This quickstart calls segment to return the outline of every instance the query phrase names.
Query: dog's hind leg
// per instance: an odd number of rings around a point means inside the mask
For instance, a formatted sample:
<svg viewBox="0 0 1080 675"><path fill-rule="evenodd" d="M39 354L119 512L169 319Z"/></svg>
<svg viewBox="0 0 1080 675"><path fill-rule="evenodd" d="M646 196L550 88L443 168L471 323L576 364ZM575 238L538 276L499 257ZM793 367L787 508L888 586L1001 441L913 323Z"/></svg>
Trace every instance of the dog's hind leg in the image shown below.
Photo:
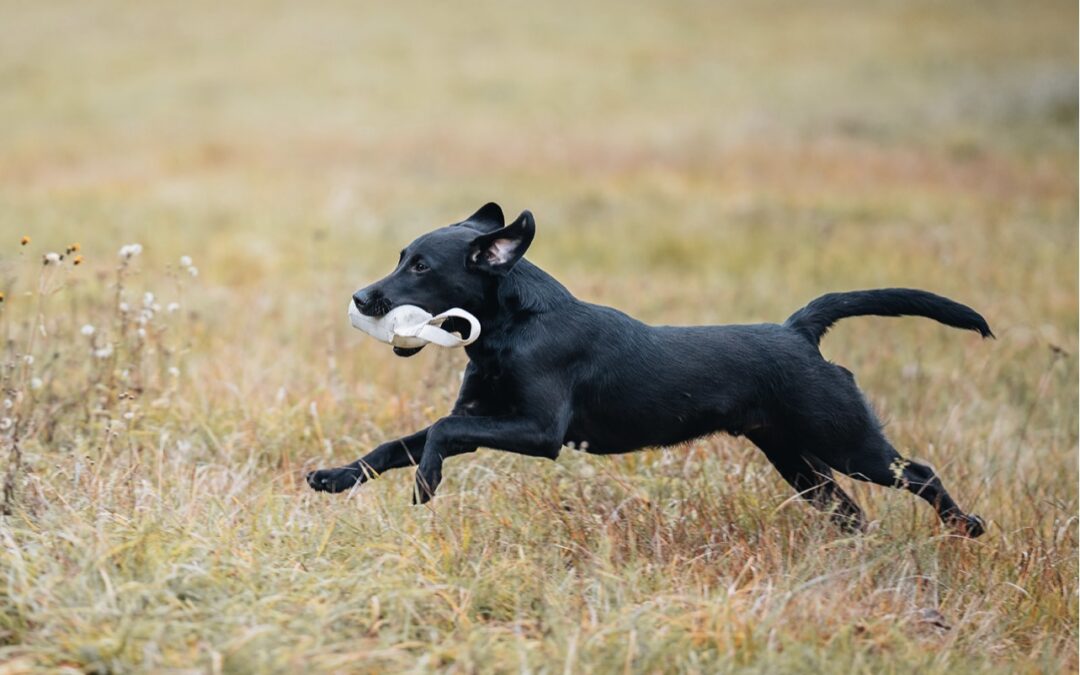
<svg viewBox="0 0 1080 675"><path fill-rule="evenodd" d="M851 532L862 531L865 527L865 518L860 507L835 481L828 465L811 455L803 455L792 449L793 445L783 444L763 433L751 433L747 437L758 446L781 475L803 498L819 509L830 514L832 521L842 529Z"/></svg>
<svg viewBox="0 0 1080 675"><path fill-rule="evenodd" d="M854 448L842 458L831 456L824 458L832 468L857 479L889 487L903 488L929 502L935 509L942 522L969 537L979 537L985 530L985 525L979 516L966 514L953 499L933 470L927 466L902 457L881 433L876 433L861 447Z"/></svg>

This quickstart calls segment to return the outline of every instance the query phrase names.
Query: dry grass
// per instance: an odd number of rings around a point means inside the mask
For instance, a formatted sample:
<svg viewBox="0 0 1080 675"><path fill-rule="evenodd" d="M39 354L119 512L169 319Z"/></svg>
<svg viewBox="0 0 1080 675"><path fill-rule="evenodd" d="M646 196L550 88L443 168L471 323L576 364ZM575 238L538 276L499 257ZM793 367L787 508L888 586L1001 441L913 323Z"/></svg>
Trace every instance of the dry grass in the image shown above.
<svg viewBox="0 0 1080 675"><path fill-rule="evenodd" d="M264 672L330 671L573 672L1064 672L1077 670L1077 6L1068 3L654 4L599 3L354 6L127 4L19 4L0 7L0 270L3 336L0 469L11 492L0 525L0 672L32 670ZM435 420L452 402L464 355L431 350L405 361L347 328L343 306L354 288L386 271L402 242L492 199L537 213L540 231L530 256L586 299L617 305L653 322L777 321L823 290L889 285L924 286L971 304L987 316L1000 339L989 343L924 321L857 319L829 333L825 354L855 370L903 452L935 464L960 502L992 523L980 541L951 538L909 494L851 485L876 522L870 535L846 539L792 496L753 447L724 437L607 460L568 452L555 464L486 451L448 461L445 482L430 509L410 506L411 471L393 473L346 496L311 494L301 480L304 470L353 460L375 444ZM59 264L42 265L42 254L82 243ZM135 241L145 250L124 264L116 250ZM201 273L193 278L177 261L189 254Z"/></svg>

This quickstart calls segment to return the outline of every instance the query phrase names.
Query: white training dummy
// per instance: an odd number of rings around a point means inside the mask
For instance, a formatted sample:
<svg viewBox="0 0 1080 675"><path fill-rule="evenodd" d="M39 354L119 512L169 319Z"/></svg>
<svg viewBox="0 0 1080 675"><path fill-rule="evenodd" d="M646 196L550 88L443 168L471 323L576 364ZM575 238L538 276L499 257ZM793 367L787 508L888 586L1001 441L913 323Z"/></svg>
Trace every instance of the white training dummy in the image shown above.
<svg viewBox="0 0 1080 675"><path fill-rule="evenodd" d="M453 308L434 316L419 307L411 305L402 305L379 317L372 317L361 314L352 301L349 301L348 314L352 326L370 335L380 341L403 349L412 349L432 344L448 348L463 347L473 343L480 336L480 323L473 315L459 308ZM439 324L451 317L463 318L471 325L467 339L442 329Z"/></svg>

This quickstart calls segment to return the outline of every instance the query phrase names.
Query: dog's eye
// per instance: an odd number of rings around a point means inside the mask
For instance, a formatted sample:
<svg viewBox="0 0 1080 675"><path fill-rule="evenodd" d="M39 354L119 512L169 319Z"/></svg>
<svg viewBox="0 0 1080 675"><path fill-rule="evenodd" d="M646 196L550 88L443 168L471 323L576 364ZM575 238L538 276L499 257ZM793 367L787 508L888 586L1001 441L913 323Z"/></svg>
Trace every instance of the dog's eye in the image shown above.
<svg viewBox="0 0 1080 675"><path fill-rule="evenodd" d="M421 273L426 271L430 269L428 265L421 260L416 260L412 265L411 269L415 272Z"/></svg>

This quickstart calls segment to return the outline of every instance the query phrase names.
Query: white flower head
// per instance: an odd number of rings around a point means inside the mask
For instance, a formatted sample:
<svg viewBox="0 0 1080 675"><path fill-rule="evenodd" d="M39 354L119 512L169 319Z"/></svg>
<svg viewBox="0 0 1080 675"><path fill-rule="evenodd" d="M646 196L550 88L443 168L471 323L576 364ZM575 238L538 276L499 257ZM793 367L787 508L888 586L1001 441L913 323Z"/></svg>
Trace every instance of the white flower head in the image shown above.
<svg viewBox="0 0 1080 675"><path fill-rule="evenodd" d="M122 259L127 260L142 253L142 244L135 243L122 246L119 251L119 254Z"/></svg>
<svg viewBox="0 0 1080 675"><path fill-rule="evenodd" d="M192 277L197 277L199 272L197 267L193 266L191 266L187 268L189 273Z"/></svg>
<svg viewBox="0 0 1080 675"><path fill-rule="evenodd" d="M11 409L14 405L13 401L12 400L8 398L9 399L4 399L3 403L3 407L6 409Z"/></svg>
<svg viewBox="0 0 1080 675"><path fill-rule="evenodd" d="M34 362L34 358L32 355L26 354L28 355L24 355L24 362L28 365L32 365Z"/></svg>
<svg viewBox="0 0 1080 675"><path fill-rule="evenodd" d="M35 377L31 379L30 384L31 389L37 390L42 388L44 383L41 378Z"/></svg>
<svg viewBox="0 0 1080 675"><path fill-rule="evenodd" d="M180 309L180 305L176 302L170 302L167 307L167 312L172 313L176 312Z"/></svg>
<svg viewBox="0 0 1080 675"><path fill-rule="evenodd" d="M185 255L180 257L179 263L182 268L188 268L192 266L192 257Z"/></svg>
<svg viewBox="0 0 1080 675"><path fill-rule="evenodd" d="M168 368L168 373L173 377L179 377L180 375L180 371L178 367L173 366Z"/></svg>
<svg viewBox="0 0 1080 675"><path fill-rule="evenodd" d="M5 417L0 420L0 430L6 430L12 427L13 421L9 417Z"/></svg>
<svg viewBox="0 0 1080 675"><path fill-rule="evenodd" d="M138 337L143 340L145 340L147 336L147 331L143 328L139 328L137 331Z"/></svg>
<svg viewBox="0 0 1080 675"><path fill-rule="evenodd" d="M98 349L94 350L94 356L99 359L104 359L110 357L113 353L113 347L112 343L107 343L106 345Z"/></svg>
<svg viewBox="0 0 1080 675"><path fill-rule="evenodd" d="M121 302L119 305L119 311L122 313L127 313L130 309L130 307L127 302Z"/></svg>
<svg viewBox="0 0 1080 675"><path fill-rule="evenodd" d="M44 255L44 261L46 265L51 264L57 264L61 261L61 256L55 252L49 252Z"/></svg>
<svg viewBox="0 0 1080 675"><path fill-rule="evenodd" d="M151 292L145 292L143 299L143 303L144 307L152 307L154 303L154 294Z"/></svg>
<svg viewBox="0 0 1080 675"><path fill-rule="evenodd" d="M81 334L88 337L93 336L96 330L94 326L90 324L84 324L81 329Z"/></svg>

